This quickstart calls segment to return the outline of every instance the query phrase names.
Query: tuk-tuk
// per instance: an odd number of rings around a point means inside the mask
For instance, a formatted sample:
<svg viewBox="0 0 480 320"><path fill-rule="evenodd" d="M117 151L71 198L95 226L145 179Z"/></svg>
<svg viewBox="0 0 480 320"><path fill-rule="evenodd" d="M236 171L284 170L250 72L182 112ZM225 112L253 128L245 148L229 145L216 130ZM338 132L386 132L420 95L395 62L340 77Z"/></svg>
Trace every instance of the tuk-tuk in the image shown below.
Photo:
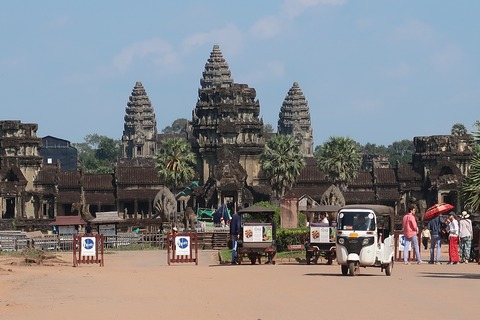
<svg viewBox="0 0 480 320"><path fill-rule="evenodd" d="M326 259L328 265L332 264L336 257L336 221L332 221L332 219L328 219L329 223L318 221L316 221L316 213L321 214L336 213L342 207L335 205L320 205L305 210L308 212L313 213L312 220L309 224L309 237L308 241L305 245L306 255L306 263L310 265L313 261L316 265L321 255Z"/></svg>
<svg viewBox="0 0 480 320"><path fill-rule="evenodd" d="M394 235L394 211L392 207L381 205L347 205L340 209L337 216L337 226L336 255L337 261L341 266L341 271L343 275L349 274L352 276L358 275L361 267L380 267L382 272L384 269L387 276L391 275L394 263L394 254L395 250Z"/></svg>
<svg viewBox="0 0 480 320"><path fill-rule="evenodd" d="M273 221L274 209L261 206L251 206L238 211L242 218L242 243L238 250L237 261L240 265L244 257L248 257L252 265L257 262L261 265L261 257L267 257L267 263L275 264L276 246L275 248L276 232L275 225Z"/></svg>

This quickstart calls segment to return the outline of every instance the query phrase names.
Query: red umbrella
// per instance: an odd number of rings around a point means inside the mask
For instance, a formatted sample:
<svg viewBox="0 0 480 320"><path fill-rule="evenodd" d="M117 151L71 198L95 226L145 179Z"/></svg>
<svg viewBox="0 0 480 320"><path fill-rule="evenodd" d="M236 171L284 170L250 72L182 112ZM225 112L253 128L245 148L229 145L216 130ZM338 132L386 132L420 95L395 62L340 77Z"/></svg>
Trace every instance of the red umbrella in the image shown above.
<svg viewBox="0 0 480 320"><path fill-rule="evenodd" d="M424 220L428 220L447 212L448 212L454 209L454 206L450 204L444 203L440 203L434 205L427 209L424 216Z"/></svg>

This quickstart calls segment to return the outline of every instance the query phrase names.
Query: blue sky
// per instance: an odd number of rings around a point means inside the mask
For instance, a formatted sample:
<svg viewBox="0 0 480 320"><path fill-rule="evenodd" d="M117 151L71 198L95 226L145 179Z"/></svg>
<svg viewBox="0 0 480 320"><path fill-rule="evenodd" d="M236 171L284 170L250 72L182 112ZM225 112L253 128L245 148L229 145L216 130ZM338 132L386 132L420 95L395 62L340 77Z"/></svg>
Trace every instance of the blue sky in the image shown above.
<svg viewBox="0 0 480 320"><path fill-rule="evenodd" d="M197 100L202 72L214 45L218 44L230 68L233 80L256 89L263 120L276 128L281 105L293 82L298 82L309 104L315 145L323 144L331 136L347 136L361 143L390 144L395 141L428 135L449 134L453 124L462 122L470 132L476 119L480 121L480 18L480 1L394 0L296 0L274 1L245 0L241 1L186 0L178 1L112 1L25 1L5 1L0 4L0 66L1 120L20 120L26 123L39 123L39 137L50 135L80 143L87 134L96 133L117 139L121 139L126 105L136 81L142 82L155 109L159 132L178 118L190 119Z"/></svg>

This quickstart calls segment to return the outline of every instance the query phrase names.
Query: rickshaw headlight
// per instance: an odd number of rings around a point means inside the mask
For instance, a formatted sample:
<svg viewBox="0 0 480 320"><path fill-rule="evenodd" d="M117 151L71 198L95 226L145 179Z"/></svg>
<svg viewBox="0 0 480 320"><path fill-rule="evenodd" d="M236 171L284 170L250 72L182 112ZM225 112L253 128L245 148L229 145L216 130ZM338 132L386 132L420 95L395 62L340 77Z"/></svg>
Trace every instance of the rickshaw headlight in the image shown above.
<svg viewBox="0 0 480 320"><path fill-rule="evenodd" d="M367 238L363 239L362 244L362 245L366 245L369 244L369 240L370 239Z"/></svg>
<svg viewBox="0 0 480 320"><path fill-rule="evenodd" d="M345 241L344 238L338 238L338 243L342 245L343 245Z"/></svg>

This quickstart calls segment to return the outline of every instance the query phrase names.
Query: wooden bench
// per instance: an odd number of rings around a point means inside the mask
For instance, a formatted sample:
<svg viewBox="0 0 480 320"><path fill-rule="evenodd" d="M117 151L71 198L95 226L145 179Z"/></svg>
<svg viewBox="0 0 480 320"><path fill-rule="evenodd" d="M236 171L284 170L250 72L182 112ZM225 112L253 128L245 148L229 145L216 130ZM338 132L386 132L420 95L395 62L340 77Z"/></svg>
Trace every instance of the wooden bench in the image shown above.
<svg viewBox="0 0 480 320"><path fill-rule="evenodd" d="M301 244L289 244L288 246L287 244L287 249L289 252L289 262L292 255L294 251L305 251L305 246Z"/></svg>

